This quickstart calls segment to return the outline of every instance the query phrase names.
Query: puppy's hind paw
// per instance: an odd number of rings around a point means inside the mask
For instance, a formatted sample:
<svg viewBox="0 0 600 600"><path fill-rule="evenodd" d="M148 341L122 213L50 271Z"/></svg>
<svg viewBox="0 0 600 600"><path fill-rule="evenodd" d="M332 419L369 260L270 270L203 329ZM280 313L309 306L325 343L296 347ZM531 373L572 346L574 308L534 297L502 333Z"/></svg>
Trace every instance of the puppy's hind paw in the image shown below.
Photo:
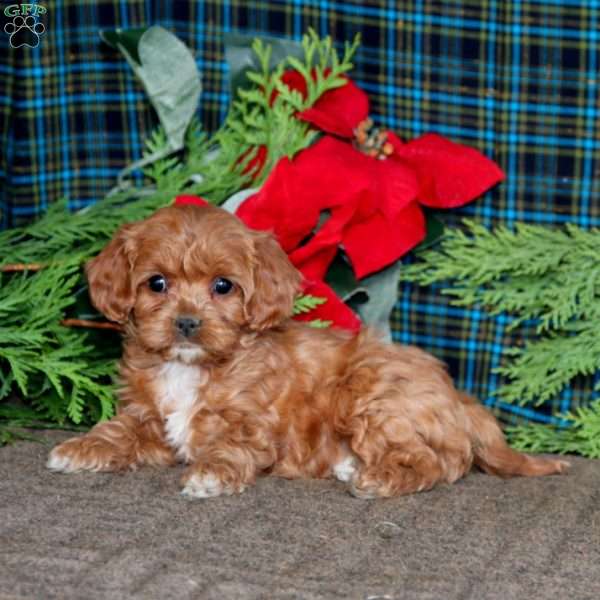
<svg viewBox="0 0 600 600"><path fill-rule="evenodd" d="M181 494L187 497L203 499L215 497L222 495L230 495L236 492L243 492L245 488L244 485L237 490L230 486L225 484L212 473L194 473L187 480Z"/></svg>
<svg viewBox="0 0 600 600"><path fill-rule="evenodd" d="M370 488L366 486L359 487L357 484L357 478L353 477L349 483L348 492L353 496L360 499L365 500L372 500L381 497L376 488Z"/></svg>
<svg viewBox="0 0 600 600"><path fill-rule="evenodd" d="M348 456L341 461L333 466L333 473L336 478L337 479L342 482L350 482L357 471L357 466L356 459L352 456Z"/></svg>

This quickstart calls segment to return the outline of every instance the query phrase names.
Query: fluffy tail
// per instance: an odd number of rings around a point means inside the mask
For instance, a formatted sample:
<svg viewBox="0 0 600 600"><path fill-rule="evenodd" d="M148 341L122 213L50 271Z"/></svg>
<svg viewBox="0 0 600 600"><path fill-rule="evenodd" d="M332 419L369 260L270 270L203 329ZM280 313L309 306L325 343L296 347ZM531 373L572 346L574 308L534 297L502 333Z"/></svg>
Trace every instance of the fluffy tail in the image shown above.
<svg viewBox="0 0 600 600"><path fill-rule="evenodd" d="M474 457L474 461L477 466L487 473L501 477L524 476L539 476L566 472L570 465L567 461L532 456L515 451L507 445L503 433L495 419L486 409L471 398L465 395L462 398L471 421Z"/></svg>

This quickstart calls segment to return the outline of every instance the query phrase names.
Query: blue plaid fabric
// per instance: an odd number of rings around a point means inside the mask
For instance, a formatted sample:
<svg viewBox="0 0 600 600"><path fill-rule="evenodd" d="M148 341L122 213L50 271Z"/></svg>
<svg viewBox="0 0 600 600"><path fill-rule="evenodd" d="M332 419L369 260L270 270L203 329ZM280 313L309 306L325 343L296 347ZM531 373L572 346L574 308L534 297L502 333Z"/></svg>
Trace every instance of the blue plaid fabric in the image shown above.
<svg viewBox="0 0 600 600"><path fill-rule="evenodd" d="M370 95L373 118L407 140L430 130L478 148L505 168L508 180L472 205L441 215L450 227L467 215L490 225L523 221L551 226L571 222L585 227L600 226L599 130L600 2L563 0L482 0L346 1L174 1L61 0L39 4L48 10L36 19L46 27L36 47L19 46L1 29L15 18L0 14L0 229L32 219L58 198L66 195L74 209L99 200L113 184L118 171L141 155L142 143L155 122L142 89L122 57L99 40L98 30L159 24L177 34L194 52L204 79L200 115L206 128L213 131L224 118L230 101L222 39L224 31L298 38L311 26L321 35L330 34L340 46L360 31L362 40L353 77ZM402 285L392 320L395 341L418 344L447 362L460 385L483 400L508 422L522 420L553 421L552 412L570 409L593 398L593 378L580 378L555 401L535 409L500 405L492 393L502 383L492 370L501 363L503 348L531 339L533 326L507 333L508 316L490 318L484 311L453 308L435 285L428 289Z"/></svg>

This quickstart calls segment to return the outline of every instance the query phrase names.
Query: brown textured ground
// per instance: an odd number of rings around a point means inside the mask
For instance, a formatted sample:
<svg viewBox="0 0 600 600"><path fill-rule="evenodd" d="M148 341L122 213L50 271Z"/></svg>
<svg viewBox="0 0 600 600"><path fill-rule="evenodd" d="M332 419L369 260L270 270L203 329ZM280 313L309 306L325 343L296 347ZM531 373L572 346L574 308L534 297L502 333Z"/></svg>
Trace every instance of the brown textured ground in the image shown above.
<svg viewBox="0 0 600 600"><path fill-rule="evenodd" d="M267 477L241 496L191 501L178 495L181 468L156 471L146 469L124 475L98 474L56 475L43 468L49 445L22 442L0 450L0 598L78 599L257 599L282 600L353 599L361 600L538 599L597 600L600 596L600 462L574 458L571 474L533 480L519 479L504 481L477 473L452 486L441 486L434 491L391 500L365 501L348 496L342 483L331 481L288 481ZM43 434L49 444L67 437L62 433Z"/></svg>

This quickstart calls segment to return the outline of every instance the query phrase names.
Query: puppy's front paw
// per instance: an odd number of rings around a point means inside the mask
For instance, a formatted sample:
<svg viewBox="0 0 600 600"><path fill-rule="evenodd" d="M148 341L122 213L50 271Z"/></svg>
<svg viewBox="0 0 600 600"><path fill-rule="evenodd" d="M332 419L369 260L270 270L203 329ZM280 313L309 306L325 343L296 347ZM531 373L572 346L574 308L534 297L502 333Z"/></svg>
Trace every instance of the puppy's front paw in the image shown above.
<svg viewBox="0 0 600 600"><path fill-rule="evenodd" d="M232 486L227 484L218 478L214 473L208 472L195 472L188 476L184 481L184 487L181 494L191 498L200 498L204 499L224 495L231 495L234 493L240 493L245 490L245 486L240 486L236 489Z"/></svg>
<svg viewBox="0 0 600 600"><path fill-rule="evenodd" d="M56 446L50 453L46 465L48 469L57 472L70 473L88 469L93 470L93 462L88 452L85 451L85 444L82 442L83 438L73 438Z"/></svg>
<svg viewBox="0 0 600 600"><path fill-rule="evenodd" d="M68 452L66 452L57 445L50 453L47 460L46 467L51 471L68 473L77 471L76 461L71 458Z"/></svg>
<svg viewBox="0 0 600 600"><path fill-rule="evenodd" d="M46 464L47 468L55 472L70 473L81 471L112 471L122 468L121 461L117 460L118 456L115 448L103 440L99 440L86 436L78 438L72 438L58 445L51 451Z"/></svg>

